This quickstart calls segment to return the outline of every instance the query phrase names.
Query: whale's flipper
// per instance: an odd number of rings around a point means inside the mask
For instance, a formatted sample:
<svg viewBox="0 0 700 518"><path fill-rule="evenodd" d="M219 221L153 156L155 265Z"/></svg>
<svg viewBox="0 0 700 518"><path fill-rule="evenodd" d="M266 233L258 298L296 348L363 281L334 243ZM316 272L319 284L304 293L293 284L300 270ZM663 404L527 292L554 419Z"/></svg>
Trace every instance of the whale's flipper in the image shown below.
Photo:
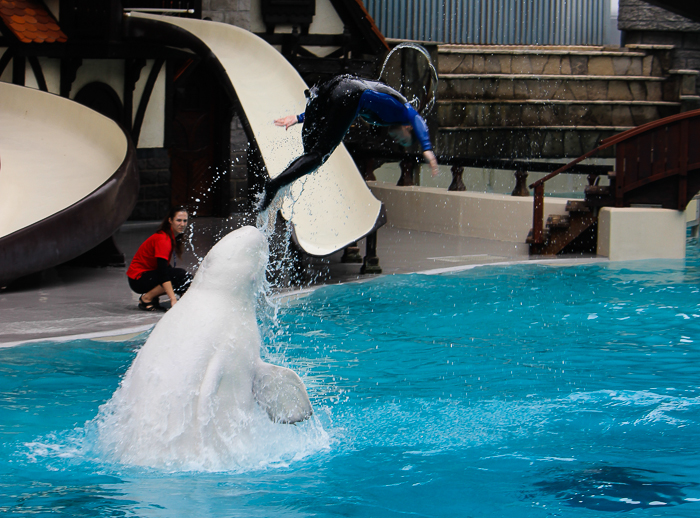
<svg viewBox="0 0 700 518"><path fill-rule="evenodd" d="M266 363L262 363L257 369L253 383L253 392L256 400L264 409L272 421L291 424L305 420L314 413L304 385L298 375L290 369Z"/></svg>

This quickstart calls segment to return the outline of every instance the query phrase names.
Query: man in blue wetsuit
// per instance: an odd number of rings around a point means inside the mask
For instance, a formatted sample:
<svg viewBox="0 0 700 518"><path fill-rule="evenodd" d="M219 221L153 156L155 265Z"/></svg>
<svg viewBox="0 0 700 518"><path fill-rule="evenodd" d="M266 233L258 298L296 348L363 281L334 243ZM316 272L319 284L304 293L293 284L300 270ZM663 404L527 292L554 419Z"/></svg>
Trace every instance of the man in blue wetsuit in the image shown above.
<svg viewBox="0 0 700 518"><path fill-rule="evenodd" d="M307 91L308 100L305 112L299 115L290 115L274 121L277 126L288 128L298 123L303 123L302 134L304 154L295 160L277 177L266 182L264 193L259 205L260 210L264 210L273 200L279 189L316 170L326 161L341 142L353 121L358 116L373 125L390 126L389 133L400 145L407 147L411 145L414 133L420 144L425 158L430 164L433 177L438 173L438 164L432 148L427 126L424 120L402 95L392 88L379 82L344 75L338 76Z"/></svg>

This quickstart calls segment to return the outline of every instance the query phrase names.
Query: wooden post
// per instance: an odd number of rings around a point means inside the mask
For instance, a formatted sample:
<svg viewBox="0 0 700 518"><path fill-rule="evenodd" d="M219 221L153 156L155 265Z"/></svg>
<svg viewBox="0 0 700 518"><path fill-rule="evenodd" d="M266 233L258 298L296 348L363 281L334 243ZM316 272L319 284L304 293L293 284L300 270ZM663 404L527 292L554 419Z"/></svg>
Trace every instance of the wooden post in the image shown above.
<svg viewBox="0 0 700 518"><path fill-rule="evenodd" d="M397 181L397 186L413 186L419 184L416 180L416 171L418 162L412 158L406 158L400 161L401 175L398 182Z"/></svg>
<svg viewBox="0 0 700 518"><path fill-rule="evenodd" d="M688 203L687 182L689 151L689 120L686 119L681 122L679 169L678 174L678 210L685 210Z"/></svg>
<svg viewBox="0 0 700 518"><path fill-rule="evenodd" d="M463 176L464 167L455 165L451 167L452 177L452 181L447 191L466 191L466 187L463 182Z"/></svg>
<svg viewBox="0 0 700 518"><path fill-rule="evenodd" d="M615 187L615 207L623 207L624 201L625 175L626 168L625 153L627 142L621 142L616 145L616 159L615 170L616 174Z"/></svg>
<svg viewBox="0 0 700 518"><path fill-rule="evenodd" d="M544 203L544 184L540 183L535 186L535 189L533 205L533 242L537 244L543 243Z"/></svg>
<svg viewBox="0 0 700 518"><path fill-rule="evenodd" d="M515 171L514 175L516 179L516 184L511 194L513 196L517 196L526 197L531 195L527 187L527 182L528 172L522 169Z"/></svg>

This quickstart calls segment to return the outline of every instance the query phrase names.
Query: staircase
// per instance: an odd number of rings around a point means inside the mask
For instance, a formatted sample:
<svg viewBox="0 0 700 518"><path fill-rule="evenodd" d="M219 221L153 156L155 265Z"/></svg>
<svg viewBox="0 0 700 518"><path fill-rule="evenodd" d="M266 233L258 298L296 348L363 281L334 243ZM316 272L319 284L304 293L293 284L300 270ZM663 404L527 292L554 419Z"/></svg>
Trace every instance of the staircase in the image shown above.
<svg viewBox="0 0 700 518"><path fill-rule="evenodd" d="M441 156L481 159L550 159L575 158L594 148L604 139L633 127L686 110L700 102L695 86L698 71L669 70L673 45L638 45L615 49L587 46L491 46L441 45L438 49L438 99L437 108L438 130L437 146ZM610 151L600 157L613 156Z"/></svg>
<svg viewBox="0 0 700 518"><path fill-rule="evenodd" d="M543 242L537 243L533 237L533 231L531 230L526 241L529 245L529 255L567 255L595 253L597 242L597 223L598 211L600 207L614 205L610 192L614 187L614 174L611 178L612 184L608 186L591 185L585 189L585 200L571 200L567 202L565 209L569 215L550 215L547 219L543 234Z"/></svg>
<svg viewBox="0 0 700 518"><path fill-rule="evenodd" d="M696 90L698 71L671 69L673 45L637 45L620 48L585 46L500 46L444 45L438 46L437 145L440 156L466 163L474 161L542 160L527 166L541 167L544 162L588 156L594 149L598 158L615 158L616 147L610 143L619 134L663 118L672 117L700 106L700 99ZM534 221L539 221L527 239L531 254L545 255L595 253L598 209L603 206L627 206L630 200L619 198L621 185L612 171L602 183L600 176L590 175L584 200L568 202L565 216L550 216L543 227L544 180L536 182ZM640 161L652 163L660 149L657 143L657 151ZM644 153L640 151L633 159L638 162ZM657 195L645 193L647 200Z"/></svg>
<svg viewBox="0 0 700 518"><path fill-rule="evenodd" d="M700 190L700 122L700 108L650 122L604 140L595 148L530 185L534 189L533 210L533 227L527 239L531 254L548 255L575 253L594 253L596 246L597 218L600 207L628 207L636 205L656 206L667 209L684 210L689 202ZM600 176L590 174L584 200L567 202L567 216L550 216L543 227L544 191L545 182L588 158L607 150L615 150L615 171L607 173L609 185L599 185Z"/></svg>

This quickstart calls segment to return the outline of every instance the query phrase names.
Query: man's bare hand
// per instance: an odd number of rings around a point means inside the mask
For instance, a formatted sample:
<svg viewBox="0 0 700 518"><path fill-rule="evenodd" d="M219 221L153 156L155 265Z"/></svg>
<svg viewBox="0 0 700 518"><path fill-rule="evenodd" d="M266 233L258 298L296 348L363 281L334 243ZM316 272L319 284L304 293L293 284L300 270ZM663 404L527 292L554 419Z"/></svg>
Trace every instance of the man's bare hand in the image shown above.
<svg viewBox="0 0 700 518"><path fill-rule="evenodd" d="M297 124L297 115L290 115L285 117L277 119L274 122L276 126L283 127L287 130L293 125Z"/></svg>
<svg viewBox="0 0 700 518"><path fill-rule="evenodd" d="M436 177L439 172L438 163L434 153L430 150L426 150L423 154L425 158L428 162L431 168L431 173L432 177Z"/></svg>

